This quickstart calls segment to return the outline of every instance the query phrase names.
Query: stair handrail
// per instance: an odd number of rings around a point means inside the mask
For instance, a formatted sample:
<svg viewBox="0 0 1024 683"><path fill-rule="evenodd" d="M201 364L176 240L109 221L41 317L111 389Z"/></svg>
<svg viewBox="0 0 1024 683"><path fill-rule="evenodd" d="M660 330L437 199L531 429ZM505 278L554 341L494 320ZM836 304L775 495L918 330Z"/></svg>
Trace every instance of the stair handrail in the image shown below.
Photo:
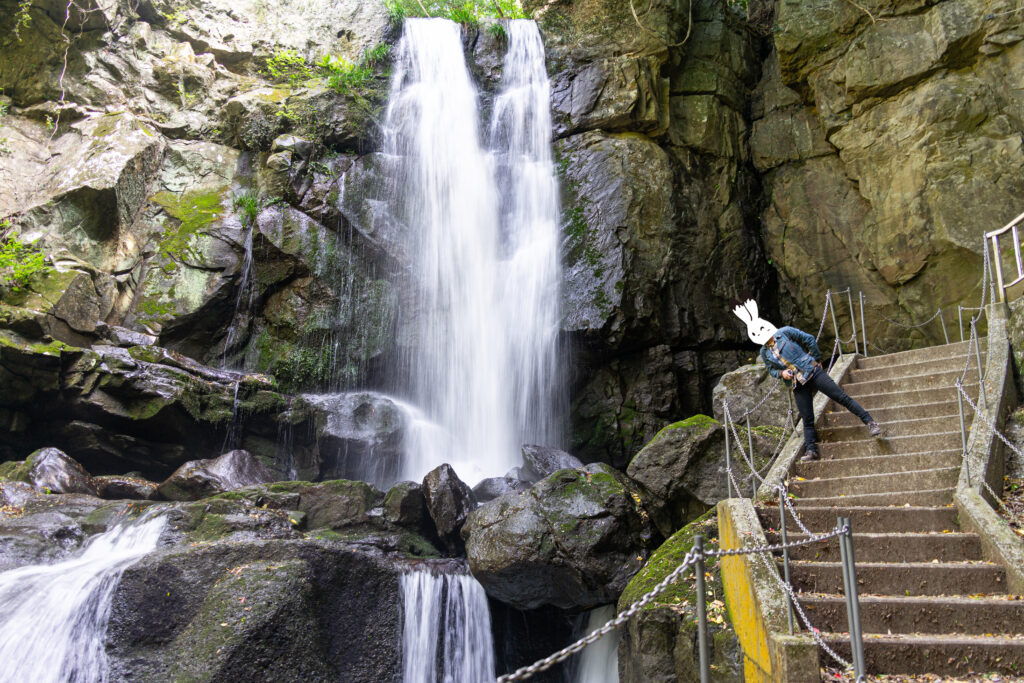
<svg viewBox="0 0 1024 683"><path fill-rule="evenodd" d="M1024 263L1022 259L1018 227L1024 220L1024 213L1022 213L1001 228L985 233L985 240L986 250L991 240L994 267L997 284L998 298L1001 303L1006 303L1005 290L1023 281L1024 281ZM1008 232L1012 232L1015 265L1017 269L1017 277L1011 282L1007 284L1004 280L1000 255L999 237Z"/></svg>

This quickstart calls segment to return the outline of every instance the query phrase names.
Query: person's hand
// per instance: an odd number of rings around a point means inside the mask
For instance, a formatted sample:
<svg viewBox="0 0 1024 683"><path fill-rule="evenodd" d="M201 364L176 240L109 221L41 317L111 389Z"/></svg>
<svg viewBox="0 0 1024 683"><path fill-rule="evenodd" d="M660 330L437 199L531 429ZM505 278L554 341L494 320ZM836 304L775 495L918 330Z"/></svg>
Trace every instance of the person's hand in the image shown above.
<svg viewBox="0 0 1024 683"><path fill-rule="evenodd" d="M793 377L793 371L789 369L786 369L782 371L781 376L786 380L791 380Z"/></svg>

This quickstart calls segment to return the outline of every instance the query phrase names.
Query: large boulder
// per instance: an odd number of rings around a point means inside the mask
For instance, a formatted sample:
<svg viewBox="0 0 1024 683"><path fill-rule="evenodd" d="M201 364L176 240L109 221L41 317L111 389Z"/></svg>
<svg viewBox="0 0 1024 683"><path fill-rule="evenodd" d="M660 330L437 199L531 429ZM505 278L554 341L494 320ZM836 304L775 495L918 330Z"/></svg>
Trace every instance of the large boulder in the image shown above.
<svg viewBox="0 0 1024 683"><path fill-rule="evenodd" d="M783 425L790 407L789 390L781 381L771 377L763 363L755 362L740 367L723 375L712 391L712 402L714 419L721 421L724 417L723 403L728 403L730 414L735 421L757 406L750 416L751 425ZM772 391L772 396L765 399L765 395Z"/></svg>
<svg viewBox="0 0 1024 683"><path fill-rule="evenodd" d="M423 487L427 508L439 535L450 551L459 552L462 548L462 540L460 532L468 516L476 504L472 490L460 479L450 465L444 464L427 473L423 481Z"/></svg>
<svg viewBox="0 0 1024 683"><path fill-rule="evenodd" d="M94 478L98 489L99 497L109 500L122 500L126 499L141 500L148 500L153 496L159 484L138 477L123 475L102 475Z"/></svg>
<svg viewBox="0 0 1024 683"><path fill-rule="evenodd" d="M605 464L592 464L583 468L556 472L525 492L500 497L471 513L462 532L471 571L492 597L521 609L532 609L545 604L574 610L615 599L646 557L654 531L641 504L640 493L625 476Z"/></svg>
<svg viewBox="0 0 1024 683"><path fill-rule="evenodd" d="M82 465L57 448L48 447L40 449L30 454L24 463L9 475L12 479L24 481L39 491L50 493L80 493L94 496L98 495L97 483Z"/></svg>
<svg viewBox="0 0 1024 683"><path fill-rule="evenodd" d="M648 507L660 530L666 537L728 496L723 427L719 422L705 415L697 415L664 427L630 462L626 472L647 494ZM750 441L755 445L751 460L762 469L780 441L781 429L751 428L749 443L745 426L737 426L736 430L743 442L732 446L732 467L734 479L742 486L741 495L749 495L750 471L740 451L747 451Z"/></svg>
<svg viewBox="0 0 1024 683"><path fill-rule="evenodd" d="M274 475L246 450L232 450L214 459L189 461L182 466L156 488L156 497L165 500L196 500L242 487L269 482L274 479Z"/></svg>
<svg viewBox="0 0 1024 683"><path fill-rule="evenodd" d="M511 493L517 493L528 489L531 485L518 478L506 476L504 477L498 477L486 478L482 480L476 485L472 489L475 499L480 503L488 502L498 497Z"/></svg>

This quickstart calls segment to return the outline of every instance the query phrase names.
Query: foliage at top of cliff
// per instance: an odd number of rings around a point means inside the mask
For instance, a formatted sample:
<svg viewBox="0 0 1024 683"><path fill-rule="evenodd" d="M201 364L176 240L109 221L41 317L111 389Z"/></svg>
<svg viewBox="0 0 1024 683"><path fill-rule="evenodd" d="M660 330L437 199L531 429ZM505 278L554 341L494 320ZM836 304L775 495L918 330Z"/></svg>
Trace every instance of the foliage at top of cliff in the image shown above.
<svg viewBox="0 0 1024 683"><path fill-rule="evenodd" d="M528 18L518 0L384 0L391 22L398 24L407 17L426 17L445 18L464 25L476 25L484 18L507 19Z"/></svg>

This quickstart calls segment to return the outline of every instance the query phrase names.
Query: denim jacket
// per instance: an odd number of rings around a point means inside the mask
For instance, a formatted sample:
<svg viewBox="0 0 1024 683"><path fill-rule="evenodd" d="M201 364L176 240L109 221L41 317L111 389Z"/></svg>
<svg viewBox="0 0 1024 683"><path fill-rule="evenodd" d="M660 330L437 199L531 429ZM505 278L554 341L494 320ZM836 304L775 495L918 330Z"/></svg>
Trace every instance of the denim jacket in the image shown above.
<svg viewBox="0 0 1024 683"><path fill-rule="evenodd" d="M791 365L796 372L796 379L802 384L809 378L817 368L816 363L820 362L821 354L814 337L794 327L787 326L778 330L772 338L776 351L783 361L778 360L770 347L770 342L762 346L760 352L761 357L770 374L774 377L781 378L781 373ZM792 386L792 381L783 379L787 386Z"/></svg>

